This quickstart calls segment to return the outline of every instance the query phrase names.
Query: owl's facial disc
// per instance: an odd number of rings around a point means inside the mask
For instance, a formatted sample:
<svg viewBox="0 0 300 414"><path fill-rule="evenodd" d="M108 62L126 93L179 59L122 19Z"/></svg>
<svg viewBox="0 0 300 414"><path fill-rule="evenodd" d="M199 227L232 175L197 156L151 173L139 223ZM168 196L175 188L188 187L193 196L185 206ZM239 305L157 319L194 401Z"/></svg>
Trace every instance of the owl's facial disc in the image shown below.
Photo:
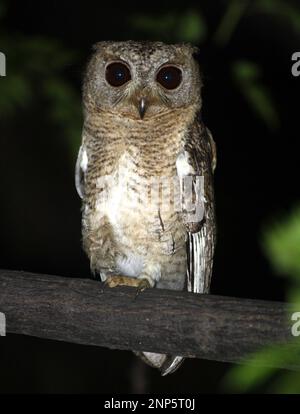
<svg viewBox="0 0 300 414"><path fill-rule="evenodd" d="M201 94L202 82L197 61L193 57L196 48L186 44L177 44L169 45L159 42L107 42L98 42L94 48L95 52L88 65L84 85L84 92L85 104L89 103L95 109L96 113L100 110L120 117L146 123L151 120L157 121L160 116L168 116L172 111L193 106L201 106Z"/></svg>
<svg viewBox="0 0 300 414"><path fill-rule="evenodd" d="M175 64L165 62L156 69L151 67L146 70L140 68L137 70L123 58L117 57L107 62L105 68L105 81L110 88L114 97L113 106L128 116L138 117L142 121L146 115L148 117L170 108L171 99L180 87L183 81L183 73L181 67Z"/></svg>

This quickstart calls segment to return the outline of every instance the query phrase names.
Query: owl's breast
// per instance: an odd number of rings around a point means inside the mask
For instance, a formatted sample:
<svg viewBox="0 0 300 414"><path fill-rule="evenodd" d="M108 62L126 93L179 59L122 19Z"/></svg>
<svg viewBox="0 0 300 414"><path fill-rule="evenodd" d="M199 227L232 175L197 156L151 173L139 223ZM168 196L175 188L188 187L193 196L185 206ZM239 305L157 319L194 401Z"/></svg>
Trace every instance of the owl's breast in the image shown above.
<svg viewBox="0 0 300 414"><path fill-rule="evenodd" d="M176 233L180 225L175 209L174 200L175 194L174 189L176 164L175 160L167 168L163 169L164 173L153 175L150 170L141 166L139 154L132 155L132 150L123 153L111 174L107 176L99 176L97 180L97 188L95 194L95 207L90 211L92 228L96 227L103 217L110 223L115 239L123 245L138 244L142 248L156 241L168 239L167 234ZM173 243L168 241L169 245Z"/></svg>

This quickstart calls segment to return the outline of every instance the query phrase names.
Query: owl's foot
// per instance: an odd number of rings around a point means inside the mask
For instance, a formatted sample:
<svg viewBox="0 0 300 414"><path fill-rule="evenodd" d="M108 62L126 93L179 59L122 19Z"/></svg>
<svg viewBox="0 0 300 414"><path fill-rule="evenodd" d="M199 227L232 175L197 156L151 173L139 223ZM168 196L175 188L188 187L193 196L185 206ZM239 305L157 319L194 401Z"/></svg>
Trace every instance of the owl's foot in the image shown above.
<svg viewBox="0 0 300 414"><path fill-rule="evenodd" d="M151 287L149 281L146 279L141 279L113 274L106 277L105 284L106 285L112 288L114 287L121 286L126 286L137 287L139 292L143 291L147 288Z"/></svg>

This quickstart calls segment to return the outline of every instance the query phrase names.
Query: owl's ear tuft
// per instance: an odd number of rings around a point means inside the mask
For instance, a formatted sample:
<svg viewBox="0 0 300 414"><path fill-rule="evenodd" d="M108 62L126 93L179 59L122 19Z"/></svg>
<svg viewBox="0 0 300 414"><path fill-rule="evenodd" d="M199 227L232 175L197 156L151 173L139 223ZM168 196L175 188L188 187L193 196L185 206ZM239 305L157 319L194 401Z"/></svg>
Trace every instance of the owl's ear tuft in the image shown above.
<svg viewBox="0 0 300 414"><path fill-rule="evenodd" d="M189 57L192 56L197 61L200 53L200 49L192 44L187 42L183 42L179 44L178 44L180 51L184 53L185 55Z"/></svg>
<svg viewBox="0 0 300 414"><path fill-rule="evenodd" d="M192 52L193 53L194 53L198 54L200 51L199 47L198 46L190 45Z"/></svg>
<svg viewBox="0 0 300 414"><path fill-rule="evenodd" d="M93 52L97 51L101 48L102 44L102 42L98 42L92 45L92 50Z"/></svg>
<svg viewBox="0 0 300 414"><path fill-rule="evenodd" d="M97 52L95 51L100 51L102 49L110 43L112 42L109 41L100 41L92 45L92 51Z"/></svg>
<svg viewBox="0 0 300 414"><path fill-rule="evenodd" d="M200 57L200 49L197 47L193 47L192 54L193 58L198 62Z"/></svg>

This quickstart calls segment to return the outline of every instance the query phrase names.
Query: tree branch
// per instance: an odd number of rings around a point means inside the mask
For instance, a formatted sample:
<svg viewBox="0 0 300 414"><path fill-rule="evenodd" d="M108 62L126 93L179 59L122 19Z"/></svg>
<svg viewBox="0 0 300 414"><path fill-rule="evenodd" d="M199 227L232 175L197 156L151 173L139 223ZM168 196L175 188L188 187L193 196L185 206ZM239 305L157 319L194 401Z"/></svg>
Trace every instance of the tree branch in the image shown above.
<svg viewBox="0 0 300 414"><path fill-rule="evenodd" d="M136 289L127 287L109 289L99 282L87 279L66 278L54 276L4 270L0 270L0 311L6 315L8 333L21 334L55 340L127 350L140 350L229 362L240 362L251 352L270 344L286 344L292 341L291 328L291 308L283 303L234 298L155 289L148 289L136 296ZM283 362L275 362L275 366L299 369L300 364ZM296 345L292 343L286 348L286 353L296 350Z"/></svg>

